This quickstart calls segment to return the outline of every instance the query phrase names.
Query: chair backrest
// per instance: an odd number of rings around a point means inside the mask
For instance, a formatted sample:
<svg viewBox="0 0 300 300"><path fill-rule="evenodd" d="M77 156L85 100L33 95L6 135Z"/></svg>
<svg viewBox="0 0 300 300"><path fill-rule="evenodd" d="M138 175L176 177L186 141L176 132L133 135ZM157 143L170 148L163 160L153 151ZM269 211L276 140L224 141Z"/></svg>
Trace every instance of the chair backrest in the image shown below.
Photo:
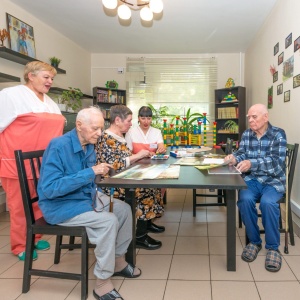
<svg viewBox="0 0 300 300"><path fill-rule="evenodd" d="M35 219L32 204L38 201L37 188L39 173L41 166L41 162L44 151L45 150L41 150L29 152L22 152L22 150L16 150L14 151L20 186L22 197L23 205L25 213L26 221L27 225L31 225L35 223ZM34 186L29 185L28 179L33 180Z"/></svg>
<svg viewBox="0 0 300 300"><path fill-rule="evenodd" d="M229 138L227 138L225 152L226 155L231 154L232 154L233 140Z"/></svg>
<svg viewBox="0 0 300 300"><path fill-rule="evenodd" d="M287 144L287 149L286 154L288 158L288 194L290 198L291 193L294 175L296 164L299 146L300 145L296 143L294 144Z"/></svg>

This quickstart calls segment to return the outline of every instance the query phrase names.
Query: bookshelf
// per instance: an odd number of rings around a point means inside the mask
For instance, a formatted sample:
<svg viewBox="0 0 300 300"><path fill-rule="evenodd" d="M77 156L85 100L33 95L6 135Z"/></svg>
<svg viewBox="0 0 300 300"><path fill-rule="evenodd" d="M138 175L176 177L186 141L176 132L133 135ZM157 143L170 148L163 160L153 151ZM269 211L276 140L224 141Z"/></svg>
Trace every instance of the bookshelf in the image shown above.
<svg viewBox="0 0 300 300"><path fill-rule="evenodd" d="M216 141L217 145L225 145L228 138L232 139L235 142L239 142L241 138L242 134L246 128L246 91L245 87L237 86L237 87L218 89L215 90L215 120L217 123L217 136Z"/></svg>
<svg viewBox="0 0 300 300"><path fill-rule="evenodd" d="M105 128L109 127L110 121L110 108L113 106L118 104L122 104L126 105L126 90L115 89L111 89L102 87L94 87L93 90L93 105L98 105L100 108L103 114L105 122Z"/></svg>

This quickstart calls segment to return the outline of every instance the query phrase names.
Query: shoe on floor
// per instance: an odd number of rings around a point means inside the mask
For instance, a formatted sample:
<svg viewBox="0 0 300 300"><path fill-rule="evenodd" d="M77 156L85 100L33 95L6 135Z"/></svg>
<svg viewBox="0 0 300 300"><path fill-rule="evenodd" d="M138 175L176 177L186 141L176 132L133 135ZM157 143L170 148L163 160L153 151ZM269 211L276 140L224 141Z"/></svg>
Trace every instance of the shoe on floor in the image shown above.
<svg viewBox="0 0 300 300"><path fill-rule="evenodd" d="M244 261L249 262L253 262L256 258L259 252L262 248L262 246L261 245L257 245L255 244L249 243L243 250L241 257Z"/></svg>
<svg viewBox="0 0 300 300"><path fill-rule="evenodd" d="M148 250L154 250L159 249L162 245L163 244L159 241L152 238L148 235L146 234L145 236L138 238L136 238L136 248L140 248Z"/></svg>
<svg viewBox="0 0 300 300"><path fill-rule="evenodd" d="M265 265L266 270L270 272L277 272L281 269L282 261L281 252L280 254L279 250L275 250L269 249L266 256Z"/></svg>
<svg viewBox="0 0 300 300"><path fill-rule="evenodd" d="M18 256L19 260L21 261L25 261L25 251L24 251L18 254ZM33 253L33 260L37 260L38 256L36 250L34 250Z"/></svg>
<svg viewBox="0 0 300 300"><path fill-rule="evenodd" d="M44 251L50 249L50 245L48 241L43 240L40 240L35 244L35 248L38 250Z"/></svg>
<svg viewBox="0 0 300 300"><path fill-rule="evenodd" d="M147 223L147 231L153 233L161 233L165 231L165 227L164 226L160 226L152 222L152 220L149 220Z"/></svg>

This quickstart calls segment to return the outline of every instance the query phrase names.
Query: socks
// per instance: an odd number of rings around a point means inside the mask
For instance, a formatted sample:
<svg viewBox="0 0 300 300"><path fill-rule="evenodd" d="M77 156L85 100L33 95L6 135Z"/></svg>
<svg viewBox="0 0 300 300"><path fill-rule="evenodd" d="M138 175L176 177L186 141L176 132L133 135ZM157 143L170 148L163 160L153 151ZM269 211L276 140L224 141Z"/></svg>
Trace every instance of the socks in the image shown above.
<svg viewBox="0 0 300 300"><path fill-rule="evenodd" d="M111 278L105 279L99 279L99 277L96 281L95 289L95 293L99 295L100 296L102 296L106 294L114 289L114 287L110 279Z"/></svg>

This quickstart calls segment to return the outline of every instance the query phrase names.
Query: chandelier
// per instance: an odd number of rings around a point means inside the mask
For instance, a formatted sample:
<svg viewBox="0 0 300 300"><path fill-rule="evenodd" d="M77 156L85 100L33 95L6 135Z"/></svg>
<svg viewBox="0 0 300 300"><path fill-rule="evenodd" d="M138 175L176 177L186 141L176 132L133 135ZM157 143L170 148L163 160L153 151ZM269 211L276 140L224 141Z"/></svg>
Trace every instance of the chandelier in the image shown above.
<svg viewBox="0 0 300 300"><path fill-rule="evenodd" d="M153 19L153 13L161 13L163 9L163 4L162 0L102 0L102 2L105 8L110 9L114 9L118 6L117 12L120 19L127 20L131 18L131 10L140 10L140 16L143 21L152 21ZM119 5L118 7L119 1L121 5Z"/></svg>

